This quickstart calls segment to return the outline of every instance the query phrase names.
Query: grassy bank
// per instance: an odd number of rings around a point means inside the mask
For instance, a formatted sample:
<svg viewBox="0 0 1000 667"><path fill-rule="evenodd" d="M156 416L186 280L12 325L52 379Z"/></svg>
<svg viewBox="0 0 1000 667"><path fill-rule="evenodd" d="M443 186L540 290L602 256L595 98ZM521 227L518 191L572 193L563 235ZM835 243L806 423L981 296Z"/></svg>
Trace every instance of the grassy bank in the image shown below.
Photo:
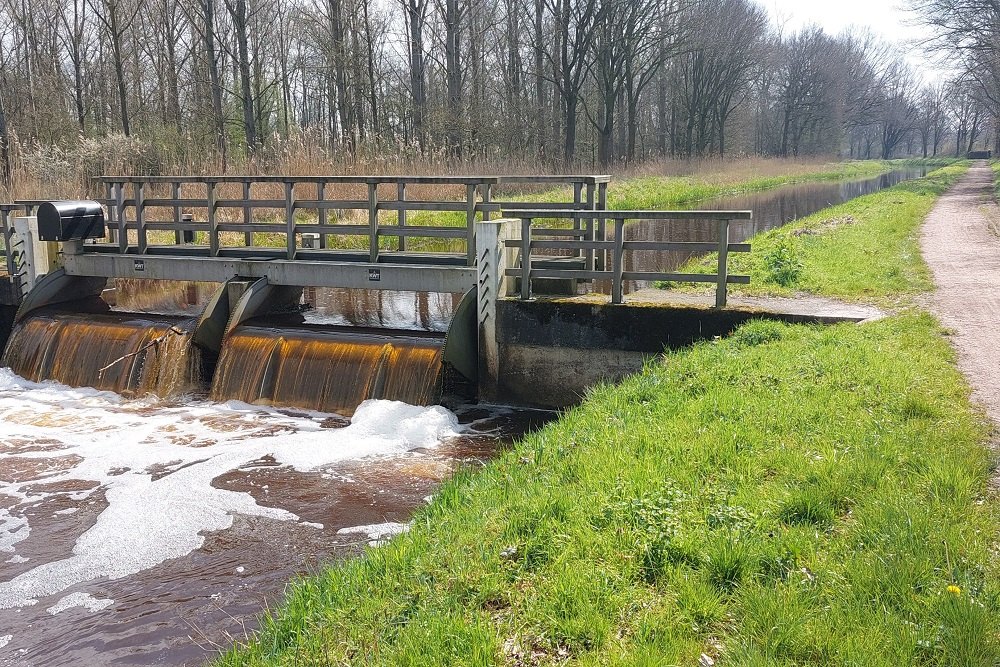
<svg viewBox="0 0 1000 667"><path fill-rule="evenodd" d="M752 253L738 253L729 255L729 272L736 274L750 274L751 285L732 287L734 293L787 295L799 291L849 299L890 300L930 288L930 275L920 256L918 238L919 226L937 198L966 172L966 162L935 170L925 178L905 182L891 188L832 207L792 223L757 235L751 239ZM710 272L715 270L716 254L693 261L681 271Z"/></svg>
<svg viewBox="0 0 1000 667"><path fill-rule="evenodd" d="M735 178L729 176L708 174L677 177L659 177L655 176L639 177L610 184L608 196L608 208L665 210L676 207L684 207L700 201L717 197L732 196L757 192L795 183L830 181L871 177L896 169L925 166L945 166L955 161L946 159L922 159L886 161L872 160L828 164L809 171L760 176L745 174Z"/></svg>
<svg viewBox="0 0 1000 667"><path fill-rule="evenodd" d="M225 665L545 665L693 665L703 653L729 665L993 665L1000 659L1000 572L994 547L1000 516L987 482L992 463L983 443L986 426L968 404L967 388L952 363L952 353L932 317L910 311L878 322L825 328L754 322L727 338L666 355L617 387L595 388L584 404L525 440L481 472L460 475L443 487L429 507L417 514L411 532L364 556L293 584L283 608L265 618L259 636L220 659ZM867 254L852 251L847 228L872 232L899 227L912 236L926 208L896 205L892 223L882 220L879 205L856 208L851 225L817 229L834 247L803 245L800 258L820 284L831 284L873 262ZM927 286L917 255L895 259L906 270L883 293L900 297ZM835 268L815 256L839 245L844 253ZM852 295L867 294L863 280L841 288ZM900 186L881 195L909 198L911 191ZM926 205L934 192L912 192ZM912 245L891 242L896 256Z"/></svg>

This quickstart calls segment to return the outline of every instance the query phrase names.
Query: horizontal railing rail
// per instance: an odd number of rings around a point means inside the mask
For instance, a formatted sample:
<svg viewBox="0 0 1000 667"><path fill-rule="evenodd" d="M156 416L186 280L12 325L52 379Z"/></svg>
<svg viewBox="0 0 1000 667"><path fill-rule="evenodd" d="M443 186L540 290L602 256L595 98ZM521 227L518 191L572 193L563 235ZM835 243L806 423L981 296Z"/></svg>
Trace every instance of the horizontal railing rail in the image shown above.
<svg viewBox="0 0 1000 667"><path fill-rule="evenodd" d="M531 299L533 279L611 280L611 303L622 304L624 299L624 285L625 281L711 282L716 284L716 307L726 306L729 284L748 284L749 276L728 274L728 253L733 252L750 252L750 244L730 242L730 222L734 220L751 220L752 211L638 211L606 210L596 211L537 209L510 211L510 216L521 220L521 238L504 241L506 247L520 249L520 266L506 269L506 276L520 279L520 299ZM626 253L640 251L677 251L718 252L717 273L709 274L658 271L624 271ZM717 242L663 241L625 240L625 223L635 220L661 221L690 220L716 223L718 235ZM534 250L563 251L571 253L571 258L582 258L582 262L563 262L549 255L537 255ZM541 220L574 221L574 228L544 227L535 224ZM613 225L613 237L607 238L606 223L609 219Z"/></svg>
<svg viewBox="0 0 1000 667"><path fill-rule="evenodd" d="M605 206L609 175L425 176L226 176L102 176L95 179L105 190L105 196L97 199L106 209L107 241L88 245L86 252L114 252L124 254L171 254L217 256L262 256L264 248L255 246L254 233L282 235L281 247L265 246L289 260L301 256L334 256L336 249L327 237L334 236L356 237L365 248L340 248L354 255L363 250L369 262L427 260L427 253L414 252L407 247L410 239L446 239L464 243L464 253L454 248L433 253L449 266L458 261L474 266L474 231L476 219L489 220L505 206L524 207L526 203L494 201L494 189L501 185L533 184L562 185L572 188L572 200L553 204L535 202L534 206L556 206L560 209L595 209ZM458 189L455 198L413 196L408 186L450 186ZM459 224L447 225L426 218L415 225L412 214L465 214ZM44 200L21 200L7 207L31 215ZM151 242L150 232L174 232L172 243L155 238ZM227 235L228 246L220 235L243 233L242 241ZM350 217L359 217L365 222L343 222ZM345 187L355 187L354 193L344 196ZM314 235L309 244L305 243L304 234ZM195 243L196 232L206 236ZM225 211L240 211L238 215L226 215ZM335 197L329 190L335 186L338 190Z"/></svg>

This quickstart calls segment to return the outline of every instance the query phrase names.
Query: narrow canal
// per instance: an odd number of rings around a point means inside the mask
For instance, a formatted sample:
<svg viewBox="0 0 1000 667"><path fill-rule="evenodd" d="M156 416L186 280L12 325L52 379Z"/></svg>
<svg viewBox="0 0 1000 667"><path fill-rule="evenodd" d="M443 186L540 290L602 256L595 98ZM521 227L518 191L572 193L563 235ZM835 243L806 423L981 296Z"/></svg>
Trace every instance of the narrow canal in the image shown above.
<svg viewBox="0 0 1000 667"><path fill-rule="evenodd" d="M927 168L912 168L892 171L873 178L832 182L812 182L800 183L751 194L716 198L692 204L689 208L715 210L752 210L753 218L749 221L733 221L730 228L730 242L742 242L761 232L784 225L832 206L926 175ZM718 238L714 223L693 220L655 221L646 220L633 222L626 227L626 240L643 241L682 241L715 242ZM650 272L675 270L692 258L694 254L681 251L642 251L626 255L626 271ZM649 283L631 281L626 284L626 293L647 287Z"/></svg>

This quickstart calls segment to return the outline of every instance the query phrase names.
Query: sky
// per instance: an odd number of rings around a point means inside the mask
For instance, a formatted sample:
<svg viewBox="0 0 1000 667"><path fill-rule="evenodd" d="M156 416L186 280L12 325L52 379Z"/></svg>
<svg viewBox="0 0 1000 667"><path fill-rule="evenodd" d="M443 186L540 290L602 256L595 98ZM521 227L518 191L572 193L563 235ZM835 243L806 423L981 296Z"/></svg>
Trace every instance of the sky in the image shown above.
<svg viewBox="0 0 1000 667"><path fill-rule="evenodd" d="M935 81L945 76L941 69L929 61L913 43L926 34L926 29L912 25L913 14L905 9L907 0L759 0L767 8L776 24L784 27L785 32L791 32L812 24L819 25L830 33L836 34L851 26L867 27L887 40L899 43L901 50L907 54L907 59L928 82Z"/></svg>

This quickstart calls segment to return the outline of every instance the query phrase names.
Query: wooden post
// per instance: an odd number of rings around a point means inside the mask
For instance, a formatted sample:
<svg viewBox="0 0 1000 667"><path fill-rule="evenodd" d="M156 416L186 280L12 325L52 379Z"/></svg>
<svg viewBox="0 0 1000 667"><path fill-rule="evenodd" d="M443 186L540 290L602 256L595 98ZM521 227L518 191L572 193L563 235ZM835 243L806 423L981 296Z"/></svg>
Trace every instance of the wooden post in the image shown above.
<svg viewBox="0 0 1000 667"><path fill-rule="evenodd" d="M612 259L612 304L623 304L623 267L624 263L623 259L624 227L625 220L622 218L614 218L614 225L615 238L614 243L614 249Z"/></svg>
<svg viewBox="0 0 1000 667"><path fill-rule="evenodd" d="M727 301L728 275L727 261L728 257L729 233L729 219L718 220L719 237L716 302L716 308L725 308Z"/></svg>
<svg viewBox="0 0 1000 667"><path fill-rule="evenodd" d="M287 260L294 260L296 253L296 239L297 241L295 215L294 188L294 182L285 182L284 187L285 200L286 232Z"/></svg>
<svg viewBox="0 0 1000 667"><path fill-rule="evenodd" d="M476 262L475 251L475 230L477 185L470 183L466 187L467 218L466 222L467 228L467 266L474 266Z"/></svg>
<svg viewBox="0 0 1000 667"><path fill-rule="evenodd" d="M325 201L325 190L326 182L321 179L317 183L317 200L321 202ZM328 210L322 207L318 209L318 221L320 226L324 226L327 224L328 216ZM327 236L325 232L321 230L319 240L320 241L319 245L320 249L325 249L327 246Z"/></svg>
<svg viewBox="0 0 1000 667"><path fill-rule="evenodd" d="M486 205L492 204L492 183L487 182L483 184L483 201L484 207L482 217L483 221L491 221L491 213Z"/></svg>
<svg viewBox="0 0 1000 667"><path fill-rule="evenodd" d="M406 183L400 180L397 184L397 200L399 204L403 204L406 200ZM401 228L406 226L407 220L407 210L400 208L397 215L398 224ZM406 250L406 236L398 236L398 250L402 252Z"/></svg>
<svg viewBox="0 0 1000 667"><path fill-rule="evenodd" d="M206 181L207 210L207 214L209 229L209 252L210 256L215 257L219 255L219 237L217 217L216 188L216 183L212 181Z"/></svg>
<svg viewBox="0 0 1000 667"><path fill-rule="evenodd" d="M181 207L175 203L173 207L173 221L176 227L174 234L175 245L181 245L183 242L183 234L179 227L181 223ZM179 182L175 182L171 184L171 198L175 200L180 199L181 187Z"/></svg>
<svg viewBox="0 0 1000 667"><path fill-rule="evenodd" d="M108 213L108 223L114 224L116 219L115 214L115 205L117 200L114 189L114 185L110 183L106 183L106 202ZM116 244L116 228L112 226L106 227L106 238L109 243Z"/></svg>
<svg viewBox="0 0 1000 667"><path fill-rule="evenodd" d="M118 231L118 237L119 252L126 255L128 247L128 237L126 228L124 194L124 183L120 182L114 184L114 195L116 215L116 219Z"/></svg>
<svg viewBox="0 0 1000 667"><path fill-rule="evenodd" d="M595 192L594 183L587 183L586 192L586 209L592 212L595 208ZM585 264L586 270L591 271L596 270L596 254L594 249L590 248L585 251ZM588 241L596 241L596 219L592 217L587 219L586 226L586 235L585 239Z"/></svg>
<svg viewBox="0 0 1000 667"><path fill-rule="evenodd" d="M135 201L138 253L144 255L147 251L147 233L145 220L144 185L142 182L133 182L133 192Z"/></svg>
<svg viewBox="0 0 1000 667"><path fill-rule="evenodd" d="M573 210L580 210L582 201L582 182L573 182L574 196ZM573 229L578 231L581 227L581 220L578 218L574 218L573 223ZM580 251L576 251L578 256L581 254Z"/></svg>
<svg viewBox="0 0 1000 667"><path fill-rule="evenodd" d="M531 243L531 222L533 221L529 218L521 218L521 279L520 298L528 301L531 297L531 283L530 279L531 263L530 249Z"/></svg>
<svg viewBox="0 0 1000 667"><path fill-rule="evenodd" d="M253 208L246 204L243 209L243 220L244 224L248 225L252 224L253 218ZM248 179L243 182L242 195L245 202L248 202L251 198L251 181ZM252 230L244 233L244 239L246 247L252 247L254 243Z"/></svg>
<svg viewBox="0 0 1000 667"><path fill-rule="evenodd" d="M607 182L598 184L598 194L596 206L596 210L603 211L607 210ZM607 241L606 226L606 219L602 217L597 220L597 238L602 241ZM599 262L599 266L598 270L604 271L607 267L607 250L601 250L598 254Z"/></svg>
<svg viewBox="0 0 1000 667"><path fill-rule="evenodd" d="M377 182L368 182L368 189L369 230L370 255L369 258L371 263L377 263L379 259L378 217L378 203Z"/></svg>

